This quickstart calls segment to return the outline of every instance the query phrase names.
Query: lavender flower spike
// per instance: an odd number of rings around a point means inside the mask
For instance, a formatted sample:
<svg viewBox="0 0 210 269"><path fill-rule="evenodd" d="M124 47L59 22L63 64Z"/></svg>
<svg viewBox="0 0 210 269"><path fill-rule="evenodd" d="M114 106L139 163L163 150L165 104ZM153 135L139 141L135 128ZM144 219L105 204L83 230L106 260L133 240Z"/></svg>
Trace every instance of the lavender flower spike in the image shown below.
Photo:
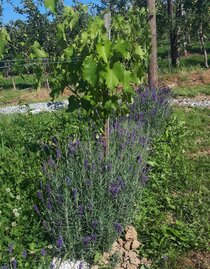
<svg viewBox="0 0 210 269"><path fill-rule="evenodd" d="M62 248L64 243L63 240L62 236L61 237L60 235L56 241L57 248L60 249Z"/></svg>

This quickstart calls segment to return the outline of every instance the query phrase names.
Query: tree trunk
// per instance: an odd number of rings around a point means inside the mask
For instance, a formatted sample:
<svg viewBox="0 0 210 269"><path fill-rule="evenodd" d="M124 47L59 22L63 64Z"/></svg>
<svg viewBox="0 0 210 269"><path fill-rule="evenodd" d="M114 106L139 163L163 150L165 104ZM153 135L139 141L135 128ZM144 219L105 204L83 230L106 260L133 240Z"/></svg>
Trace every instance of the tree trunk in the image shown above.
<svg viewBox="0 0 210 269"><path fill-rule="evenodd" d="M177 27L175 22L174 21L173 2L172 0L167 0L168 12L168 14L171 26L170 27L170 44L171 54L170 52L172 66L176 68L179 64L180 52L180 31L179 27ZM178 15L179 12L178 11L176 15L179 16L180 14Z"/></svg>
<svg viewBox="0 0 210 269"><path fill-rule="evenodd" d="M209 68L208 61L208 56L205 46L205 40L206 38L203 32L202 26L200 26L199 33L199 41L201 46L202 52L204 56L204 64L206 68Z"/></svg>
<svg viewBox="0 0 210 269"><path fill-rule="evenodd" d="M149 13L149 22L151 34L151 53L149 66L148 71L148 77L149 87L152 88L156 88L158 87L158 83L157 64L157 38L156 19L156 13L155 0L147 0L147 5Z"/></svg>

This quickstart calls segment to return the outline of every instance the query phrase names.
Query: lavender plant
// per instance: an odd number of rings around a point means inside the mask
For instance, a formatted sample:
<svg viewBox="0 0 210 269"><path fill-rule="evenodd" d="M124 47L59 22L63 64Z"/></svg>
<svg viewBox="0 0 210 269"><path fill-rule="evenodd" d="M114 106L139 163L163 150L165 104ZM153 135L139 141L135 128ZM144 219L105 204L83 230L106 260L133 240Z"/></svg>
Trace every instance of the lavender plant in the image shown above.
<svg viewBox="0 0 210 269"><path fill-rule="evenodd" d="M48 232L56 247L57 256L73 259L85 260L91 263L96 252L102 252L108 249L113 241L122 234L126 225L132 223L137 207L138 202L141 196L142 185L147 179L145 163L147 152L147 147L148 135L145 135L139 127L139 123L125 117L112 122L110 130L110 149L109 156L104 157L104 148L103 139L99 136L93 137L91 132L88 141L76 140L68 139L63 151L59 143L55 144L55 148L54 152L43 165L44 172L47 179L47 183L42 185L37 194L42 206L34 205L34 209L42 220L44 229Z"/></svg>
<svg viewBox="0 0 210 269"><path fill-rule="evenodd" d="M130 112L129 117L137 121L142 123L142 128L150 131L150 137L153 137L159 135L163 132L166 127L166 124L169 119L171 115L171 107L169 101L171 97L171 92L169 88L151 89L147 87L142 87L137 88L137 93L133 103L130 107Z"/></svg>

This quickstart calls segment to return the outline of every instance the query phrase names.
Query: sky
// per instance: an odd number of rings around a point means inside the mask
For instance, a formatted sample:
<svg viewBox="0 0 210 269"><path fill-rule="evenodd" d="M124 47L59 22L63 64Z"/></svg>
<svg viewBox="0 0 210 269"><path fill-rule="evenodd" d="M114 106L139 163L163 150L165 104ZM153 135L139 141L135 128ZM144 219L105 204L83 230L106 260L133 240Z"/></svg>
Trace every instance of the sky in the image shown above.
<svg viewBox="0 0 210 269"><path fill-rule="evenodd" d="M12 20L20 19L24 20L25 18L24 16L19 14L15 13L11 4L6 1L8 0L3 0L3 23L5 24ZM86 4L91 3L98 3L101 1L97 0L82 0L79 2ZM12 0L12 3L16 6L20 6L20 0ZM72 3L72 1L70 0L64 0L65 5L71 5ZM42 12L46 11L45 10L45 8L43 7L39 10Z"/></svg>

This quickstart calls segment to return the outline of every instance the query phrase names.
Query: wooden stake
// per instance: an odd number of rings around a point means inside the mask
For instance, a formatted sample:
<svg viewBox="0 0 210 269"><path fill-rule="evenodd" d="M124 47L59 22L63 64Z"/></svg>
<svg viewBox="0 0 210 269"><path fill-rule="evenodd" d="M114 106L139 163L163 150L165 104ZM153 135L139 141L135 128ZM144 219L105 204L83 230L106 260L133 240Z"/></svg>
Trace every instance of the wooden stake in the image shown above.
<svg viewBox="0 0 210 269"><path fill-rule="evenodd" d="M106 158L109 154L109 117L108 117L105 122L104 126L105 140L105 156ZM105 28L106 27L108 39L111 40L111 12L109 12L104 15Z"/></svg>

